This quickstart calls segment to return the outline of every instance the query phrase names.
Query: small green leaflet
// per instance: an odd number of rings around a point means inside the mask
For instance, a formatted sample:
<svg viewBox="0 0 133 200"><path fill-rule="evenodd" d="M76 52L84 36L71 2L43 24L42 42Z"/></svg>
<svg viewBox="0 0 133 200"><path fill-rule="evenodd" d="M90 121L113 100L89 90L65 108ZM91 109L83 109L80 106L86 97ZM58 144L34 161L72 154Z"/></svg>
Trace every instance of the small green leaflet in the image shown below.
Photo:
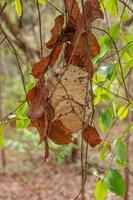
<svg viewBox="0 0 133 200"><path fill-rule="evenodd" d="M120 173L119 174L118 170L114 169L110 169L107 173L104 179L106 185L109 190L114 193L118 196L124 196L126 189L126 185L124 180Z"/></svg>
<svg viewBox="0 0 133 200"><path fill-rule="evenodd" d="M103 179L102 179L98 181L96 185L94 193L96 200L105 200L105 199L107 195L107 187Z"/></svg>
<svg viewBox="0 0 133 200"><path fill-rule="evenodd" d="M128 113L128 109L127 106L122 106L122 108L121 106L117 112L117 115L120 120L122 120L126 117Z"/></svg>
<svg viewBox="0 0 133 200"><path fill-rule="evenodd" d="M42 4L46 3L46 0L38 0L38 3Z"/></svg>
<svg viewBox="0 0 133 200"><path fill-rule="evenodd" d="M115 140L114 144L115 154L116 161L118 165L125 167L127 166L126 159L127 154L127 150L125 145L122 141L120 137L119 139Z"/></svg>
<svg viewBox="0 0 133 200"><path fill-rule="evenodd" d="M22 9L21 0L14 0L15 2L16 11L19 18L22 14Z"/></svg>
<svg viewBox="0 0 133 200"><path fill-rule="evenodd" d="M128 133L132 132L133 130L133 123L131 123L124 131L122 134L121 138L124 138L127 134Z"/></svg>
<svg viewBox="0 0 133 200"><path fill-rule="evenodd" d="M4 147L4 142L5 144L4 140L4 136L6 125L7 124L0 124L0 149L3 149Z"/></svg>
<svg viewBox="0 0 133 200"><path fill-rule="evenodd" d="M28 105L25 101L20 107L21 108L17 109L16 114L16 118L15 116L16 120L16 128L19 129L27 128L29 126L30 122L29 118L27 116L28 109Z"/></svg>
<svg viewBox="0 0 133 200"><path fill-rule="evenodd" d="M117 2L116 0L108 0L107 3L107 8L110 13L112 16L116 16L118 14L118 10L117 5L118 7Z"/></svg>
<svg viewBox="0 0 133 200"><path fill-rule="evenodd" d="M104 160L106 156L109 151L108 143L105 141L103 145L101 150L100 151L100 159L103 160Z"/></svg>

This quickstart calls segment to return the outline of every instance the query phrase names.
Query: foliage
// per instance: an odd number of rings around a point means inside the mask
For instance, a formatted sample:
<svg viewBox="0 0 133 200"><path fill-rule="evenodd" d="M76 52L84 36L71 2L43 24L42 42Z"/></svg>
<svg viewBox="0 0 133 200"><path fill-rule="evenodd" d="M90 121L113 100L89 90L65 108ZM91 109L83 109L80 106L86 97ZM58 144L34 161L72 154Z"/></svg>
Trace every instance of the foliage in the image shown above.
<svg viewBox="0 0 133 200"><path fill-rule="evenodd" d="M43 26L41 19L44 13L40 11L49 5L48 1L44 0L32 1L10 0L2 1L3 6L5 2L7 7L11 12L8 17L3 16L6 12L1 13L2 23L0 27L3 36L15 55L14 60L11 59L11 53L3 43L1 43L3 49L2 58L6 55L10 63L15 66L17 65L21 76L22 87L20 84L20 80L15 69L9 71L13 81L7 80L6 75L2 75L4 88L6 94L5 99L4 112L12 108L15 102L17 108L12 112L1 120L0 125L0 149L5 148L4 141L4 135L7 124L14 124L17 132L22 131L26 137L29 135L30 144L26 144L26 140L19 142L17 136L15 140L7 139L7 147L19 148L23 153L25 148L30 145L31 149L35 147L36 143L31 135L32 129L27 133L24 133L32 126L36 128L40 136L39 143L44 142L45 154L45 159L49 158L49 149L54 151L56 160L58 164L62 164L66 156L70 154L75 146L73 143L74 133L81 136L81 152L87 152L81 158L82 166L85 171L81 173L83 180L86 180L86 165L88 152L88 148L99 148L99 158L104 165L106 160L110 161L108 170L104 169L104 173L103 177L99 176L99 180L96 185L94 195L97 200L105 200L109 190L119 196L124 196L126 190L126 186L123 178L118 169L128 168L127 157L127 148L125 142L133 130L133 124L129 124L123 132L119 132L119 138L115 137L113 141L108 137L112 129L117 122L124 123L129 117L132 111L133 101L130 92L130 87L127 83L126 78L131 75L133 63L132 53L133 45L132 29L128 28L126 24L129 23L133 12L129 5L120 1L113 0L97 1L99 0L86 1L66 0L58 4L65 8L65 14L53 5L53 7L60 15L53 14L51 22L55 21L51 32L51 39L46 33L46 39L50 39L45 44L45 56L43 56L43 35L46 29ZM34 12L29 16L26 9L27 5L37 8L39 24L39 33L36 38L40 43L40 53L37 45L30 46L32 42L27 42L22 31L27 29L30 34L29 27L24 25L36 26L36 20L32 15ZM8 100L9 94L13 95L10 90L10 84L14 88L15 94L12 99ZM111 166L115 160L117 170ZM23 85L25 94L21 94ZM16 13L11 16L15 9ZM15 23L14 29L11 29ZM24 58L26 65L23 63ZM32 62L32 70L30 67ZM30 40L35 42L35 39Z"/></svg>
<svg viewBox="0 0 133 200"><path fill-rule="evenodd" d="M107 173L104 180L106 185L107 185L108 189L114 193L118 196L123 196L125 194L126 186L124 181L121 175L118 171L119 170L114 169L110 169Z"/></svg>

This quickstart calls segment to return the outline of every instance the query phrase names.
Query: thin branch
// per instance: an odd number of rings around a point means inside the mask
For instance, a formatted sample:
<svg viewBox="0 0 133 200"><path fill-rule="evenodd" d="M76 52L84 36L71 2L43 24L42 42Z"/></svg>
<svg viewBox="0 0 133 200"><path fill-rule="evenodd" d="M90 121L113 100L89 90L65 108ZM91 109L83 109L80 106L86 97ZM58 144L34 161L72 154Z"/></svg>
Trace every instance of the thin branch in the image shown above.
<svg viewBox="0 0 133 200"><path fill-rule="evenodd" d="M38 0L37 1L37 6L38 14L39 24L39 28L40 42L40 54L41 56L39 57L43 58L43 46L42 33L42 27L41 18L40 7L38 1Z"/></svg>
<svg viewBox="0 0 133 200"><path fill-rule="evenodd" d="M124 46L122 48L118 49L118 52L120 52L126 48L131 45L132 47L133 43L132 45L133 41L133 40L129 42ZM106 61L104 60L108 59L117 54L117 52L114 52L114 53L100 60L101 61Z"/></svg>
<svg viewBox="0 0 133 200"><path fill-rule="evenodd" d="M133 13L133 10L128 4L121 0L118 1L120 2L126 6L129 10L130 11Z"/></svg>
<svg viewBox="0 0 133 200"><path fill-rule="evenodd" d="M0 11L0 16L1 16L7 4L6 2L5 2Z"/></svg>
<svg viewBox="0 0 133 200"><path fill-rule="evenodd" d="M61 14L63 15L65 14L54 5L50 2L47 0L45 1L56 10Z"/></svg>
<svg viewBox="0 0 133 200"><path fill-rule="evenodd" d="M0 123L2 123L6 121L9 121L10 120L10 116L18 110L25 102L24 100L22 103L13 110L7 115L4 117L0 119Z"/></svg>
<svg viewBox="0 0 133 200"><path fill-rule="evenodd" d="M5 41L6 37L4 35L4 38L0 41L0 45Z"/></svg>

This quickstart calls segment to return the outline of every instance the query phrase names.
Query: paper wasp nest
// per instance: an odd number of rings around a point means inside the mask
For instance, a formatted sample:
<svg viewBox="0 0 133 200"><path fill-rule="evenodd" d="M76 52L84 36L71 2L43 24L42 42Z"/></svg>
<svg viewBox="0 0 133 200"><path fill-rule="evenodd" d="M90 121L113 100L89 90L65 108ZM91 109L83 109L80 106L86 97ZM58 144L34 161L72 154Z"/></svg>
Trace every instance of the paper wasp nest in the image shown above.
<svg viewBox="0 0 133 200"><path fill-rule="evenodd" d="M89 106L87 106L85 117L84 114L86 97L87 83L87 72L84 71L77 66L69 65L68 69L65 72L62 78L60 80L60 76L63 72L59 72L58 78L57 76L53 76L48 79L47 84L47 85L49 89L49 95L50 97L52 93L51 102L55 110L55 118L58 118L62 122L65 127L71 130L73 131L71 132L76 132L82 129L82 124L84 116L87 121L90 113Z"/></svg>

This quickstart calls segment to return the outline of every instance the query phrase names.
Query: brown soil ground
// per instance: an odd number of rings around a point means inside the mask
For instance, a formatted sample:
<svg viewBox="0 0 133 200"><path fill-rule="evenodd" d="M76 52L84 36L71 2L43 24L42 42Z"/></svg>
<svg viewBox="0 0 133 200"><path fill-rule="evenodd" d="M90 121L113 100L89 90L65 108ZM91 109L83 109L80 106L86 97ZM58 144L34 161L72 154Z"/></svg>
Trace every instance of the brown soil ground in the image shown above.
<svg viewBox="0 0 133 200"><path fill-rule="evenodd" d="M79 192L81 188L81 178L80 161L78 158L76 163L70 162L70 159L62 165L58 166L53 160L53 158L47 163L42 163L43 157L43 152L36 152L31 161L25 159L20 156L17 157L17 152L13 152L6 149L7 160L6 175L0 175L0 200L74 200L75 197ZM85 190L86 196L86 200L95 200L94 195L94 189L97 179L94 175L88 174L86 184ZM130 140L130 169L133 173L133 159L132 157L133 153L133 147L132 149L133 142L133 136ZM133 178L130 174L129 195L129 200L133 200ZM121 200L124 198L115 196L109 192L108 195L107 200ZM104 167L109 162L104 162ZM77 200L81 200L80 196ZM94 162L97 160L95 158ZM119 129L121 132L120 126ZM115 131L114 134L115 136Z"/></svg>

